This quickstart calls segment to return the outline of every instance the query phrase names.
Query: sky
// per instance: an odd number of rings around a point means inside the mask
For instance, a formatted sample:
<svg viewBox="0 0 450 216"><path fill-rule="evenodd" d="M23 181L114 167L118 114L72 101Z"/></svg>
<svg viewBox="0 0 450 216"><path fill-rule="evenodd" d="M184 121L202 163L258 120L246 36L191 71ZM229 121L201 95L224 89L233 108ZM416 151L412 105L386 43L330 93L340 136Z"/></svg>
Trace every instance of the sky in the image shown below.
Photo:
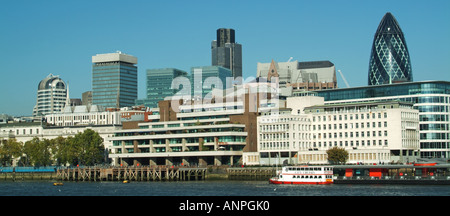
<svg viewBox="0 0 450 216"><path fill-rule="evenodd" d="M268 63L272 60L283 62L290 60L307 61L328 60L335 64L336 70L341 70L350 87L367 86L369 57L375 32L384 14L391 11L404 33L411 60L414 81L437 80L450 81L450 12L450 0L379 0L375 1L347 0L297 0L293 1L237 0L220 1L210 0L173 1L121 0L90 0L65 1L49 0L36 1L28 0L0 1L0 113L15 116L31 116L36 102L38 83L50 74L59 75L69 86L70 98L81 98L81 93L92 90L92 56L102 53L122 52L138 57L138 99L146 96L146 70L157 68L176 68L190 72L190 67L211 65L211 41L215 40L217 28L233 28L236 32L236 42L242 44L244 78L256 76L256 66L258 62ZM337 71L338 87L347 87Z"/></svg>

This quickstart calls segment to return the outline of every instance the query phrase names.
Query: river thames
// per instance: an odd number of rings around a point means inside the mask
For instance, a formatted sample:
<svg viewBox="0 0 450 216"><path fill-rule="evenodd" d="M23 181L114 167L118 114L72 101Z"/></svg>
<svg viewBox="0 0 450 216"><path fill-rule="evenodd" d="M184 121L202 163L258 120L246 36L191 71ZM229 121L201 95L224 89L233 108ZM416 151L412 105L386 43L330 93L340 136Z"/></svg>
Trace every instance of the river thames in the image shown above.
<svg viewBox="0 0 450 216"><path fill-rule="evenodd" d="M214 181L190 181L168 182L131 182L126 184L119 182L64 182L64 186L54 186L52 181L0 181L0 196L450 196L450 186L446 185L387 185L347 184L317 185L277 185L269 184L268 181L245 181L235 180L221 181L218 180Z"/></svg>

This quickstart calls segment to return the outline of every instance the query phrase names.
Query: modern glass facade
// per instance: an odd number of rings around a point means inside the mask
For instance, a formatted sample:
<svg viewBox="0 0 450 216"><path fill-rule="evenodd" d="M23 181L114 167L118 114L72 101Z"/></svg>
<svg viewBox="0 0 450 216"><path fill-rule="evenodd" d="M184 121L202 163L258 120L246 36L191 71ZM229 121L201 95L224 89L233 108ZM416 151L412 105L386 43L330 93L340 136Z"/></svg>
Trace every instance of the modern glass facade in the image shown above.
<svg viewBox="0 0 450 216"><path fill-rule="evenodd" d="M423 158L450 158L450 82L444 81L423 81L373 86L327 90L317 91L317 95L324 97L325 103L329 104L338 103L346 103L364 101L381 101L396 100L413 103L413 107L419 111L420 137L420 156Z"/></svg>
<svg viewBox="0 0 450 216"><path fill-rule="evenodd" d="M130 106L134 106L137 98L137 68L135 61L127 62L120 58L115 58L118 56L108 56L101 60L93 62L92 91L93 89L92 102L95 105L100 105L106 108L117 108ZM119 55L123 54L117 53Z"/></svg>
<svg viewBox="0 0 450 216"><path fill-rule="evenodd" d="M242 45L235 42L235 30L230 29L221 28L217 30L217 40L212 41L211 45L212 63L213 66L221 66L230 69L234 78L238 77L242 77Z"/></svg>
<svg viewBox="0 0 450 216"><path fill-rule="evenodd" d="M212 91L212 87L214 88L223 89L227 88L227 78L232 78L232 73L229 69L219 66L204 66L202 67L195 67L191 68L191 75L190 79L191 83L191 93L194 99L195 98L201 95L202 98L205 98L206 95ZM221 83L217 82L220 81Z"/></svg>
<svg viewBox="0 0 450 216"><path fill-rule="evenodd" d="M164 100L167 97L173 96L178 90L172 89L172 81L177 77L182 76L187 77L187 72L178 69L172 68L163 68L161 69L151 69L147 70L147 80L146 82L147 86L146 91L147 89L147 99L142 99L136 100L136 105L144 105L147 107L158 107L158 101Z"/></svg>
<svg viewBox="0 0 450 216"><path fill-rule="evenodd" d="M413 79L410 58L403 32L402 31L397 21L391 13L386 13L386 14L381 21L375 34L370 57L368 79L368 85L377 85L404 82L411 82Z"/></svg>

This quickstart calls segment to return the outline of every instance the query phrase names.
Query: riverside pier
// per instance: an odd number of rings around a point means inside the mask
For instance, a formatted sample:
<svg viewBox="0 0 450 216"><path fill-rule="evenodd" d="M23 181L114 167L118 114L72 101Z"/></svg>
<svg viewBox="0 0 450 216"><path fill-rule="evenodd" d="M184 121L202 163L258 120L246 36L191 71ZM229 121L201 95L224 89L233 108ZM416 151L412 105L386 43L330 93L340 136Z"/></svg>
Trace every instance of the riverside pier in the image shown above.
<svg viewBox="0 0 450 216"><path fill-rule="evenodd" d="M0 180L46 180L69 181L185 181L208 180L267 180L275 175L277 169L281 169L281 167L254 167L250 166L244 167L217 166L199 167L178 167L161 165L157 166L103 167L47 167L43 168L23 167L0 167ZM419 164L415 164L363 165L333 165L334 184L441 184L450 185L450 164L423 163Z"/></svg>
<svg viewBox="0 0 450 216"><path fill-rule="evenodd" d="M135 167L121 167L99 168L94 167L74 168L70 168L58 169L56 172L56 180L65 181L142 181L178 181L201 180L206 179L206 168L175 167L159 166L137 166Z"/></svg>

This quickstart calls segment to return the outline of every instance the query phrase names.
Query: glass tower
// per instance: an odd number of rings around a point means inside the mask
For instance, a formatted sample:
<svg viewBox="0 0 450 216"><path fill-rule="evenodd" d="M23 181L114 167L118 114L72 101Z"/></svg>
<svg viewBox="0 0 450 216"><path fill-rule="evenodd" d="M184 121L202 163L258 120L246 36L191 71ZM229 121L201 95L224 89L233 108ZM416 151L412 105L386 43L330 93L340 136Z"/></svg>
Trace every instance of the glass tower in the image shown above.
<svg viewBox="0 0 450 216"><path fill-rule="evenodd" d="M210 94L213 88L222 90L231 87L231 83L227 83L227 78L232 78L232 71L226 68L219 66L204 66L200 67L192 67L191 70L190 83L191 81L191 95L193 95L193 98L196 99L200 96L203 98L210 98L209 92Z"/></svg>
<svg viewBox="0 0 450 216"><path fill-rule="evenodd" d="M230 69L234 78L242 77L242 45L235 42L235 29L227 29L221 28L217 30L217 40L213 40L211 44L212 58L212 66L221 66Z"/></svg>
<svg viewBox="0 0 450 216"><path fill-rule="evenodd" d="M106 108L116 108L134 106L137 98L137 58L133 56L124 54L117 52L118 53L100 54L92 57L93 67L92 90L93 90L92 97L92 103L95 105L100 105Z"/></svg>
<svg viewBox="0 0 450 216"><path fill-rule="evenodd" d="M397 21L392 14L388 12L382 19L375 34L370 57L368 83L368 85L375 85L388 84L413 81L412 72L409 53L403 33Z"/></svg>
<svg viewBox="0 0 450 216"><path fill-rule="evenodd" d="M187 72L178 69L172 68L163 68L159 69L147 69L147 99L142 99L136 100L136 105L143 105L147 107L158 107L158 101L162 101L167 97L173 96L178 90L172 88L172 81L177 77L182 76L187 77Z"/></svg>

